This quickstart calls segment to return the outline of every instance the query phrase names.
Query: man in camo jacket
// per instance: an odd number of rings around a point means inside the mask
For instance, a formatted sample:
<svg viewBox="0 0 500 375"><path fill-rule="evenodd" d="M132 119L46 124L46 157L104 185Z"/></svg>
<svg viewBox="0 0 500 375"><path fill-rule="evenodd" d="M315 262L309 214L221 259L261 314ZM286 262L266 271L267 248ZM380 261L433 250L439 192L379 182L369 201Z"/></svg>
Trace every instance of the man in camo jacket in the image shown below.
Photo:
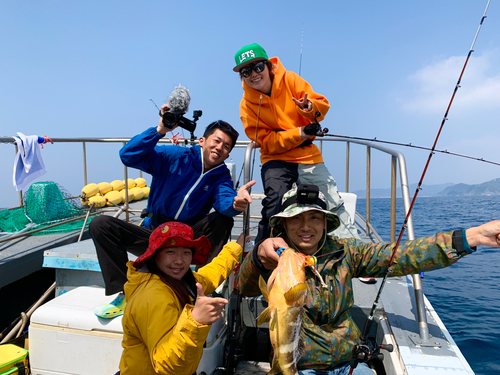
<svg viewBox="0 0 500 375"><path fill-rule="evenodd" d="M237 281L239 290L244 296L255 296L260 294L258 279L261 274L266 281L277 264L279 257L277 249L289 247L308 255L314 255L317 259L316 269L307 266L306 275L307 293L303 318L305 353L298 362L297 367L301 375L321 373L336 374L348 373L353 346L358 342L360 332L351 315L350 309L353 304L353 294L352 279L362 277L383 277L387 271L395 244L381 243L365 243L355 239L339 238L327 235L339 225L339 220L334 214L326 210L326 203L320 191L315 202L301 203L295 188L284 194L281 212L271 218L272 237L257 243L252 251L245 258L240 268ZM486 224L468 229L447 232L413 240L400 245L394 258L391 276L402 276L446 267L454 263L464 256L476 251L477 244L500 248L500 221L493 221ZM362 363L355 369L354 374L374 374L366 365Z"/></svg>

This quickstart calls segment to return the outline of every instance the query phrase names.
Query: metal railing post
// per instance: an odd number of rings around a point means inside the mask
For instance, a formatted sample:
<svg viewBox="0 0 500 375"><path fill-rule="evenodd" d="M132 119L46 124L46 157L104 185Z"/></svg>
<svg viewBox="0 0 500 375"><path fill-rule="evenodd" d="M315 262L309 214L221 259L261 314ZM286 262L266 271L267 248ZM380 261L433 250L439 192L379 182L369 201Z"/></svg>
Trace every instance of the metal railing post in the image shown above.
<svg viewBox="0 0 500 375"><path fill-rule="evenodd" d="M23 207L22 195L22 191L21 189L18 193L19 199L19 206L22 207ZM18 149L17 143L15 143L15 154L16 156L19 150Z"/></svg>
<svg viewBox="0 0 500 375"><path fill-rule="evenodd" d="M83 150L83 160L84 178L84 185L85 187L88 183L87 176L87 170L86 153L86 142L84 141L82 142Z"/></svg>
<svg viewBox="0 0 500 375"><path fill-rule="evenodd" d="M367 145L366 164L366 219L367 223L370 223L370 203L371 175L371 147ZM370 233L370 229L369 225L366 225L366 229L367 235Z"/></svg>
<svg viewBox="0 0 500 375"><path fill-rule="evenodd" d="M412 276L415 299L416 303L417 317L419 328L419 333L420 339L424 342L429 342L429 332L426 314L422 283L419 274L414 274ZM400 169L400 175L405 217L409 209L411 199L410 199L408 179L406 172L406 167L404 157L401 153L399 159ZM407 236L410 241L415 239L412 217L410 214L407 223Z"/></svg>
<svg viewBox="0 0 500 375"><path fill-rule="evenodd" d="M124 186L125 192L125 202L124 202L126 217L126 222L129 222L129 215L130 217L129 210L129 205L128 178L128 170L127 166L124 165L124 176L125 188ZM123 142L124 146L125 146L127 142Z"/></svg>
<svg viewBox="0 0 500 375"><path fill-rule="evenodd" d="M345 180L346 178L345 188L346 192L349 192L349 182L350 164L350 142L346 142L346 173Z"/></svg>
<svg viewBox="0 0 500 375"><path fill-rule="evenodd" d="M397 159L394 155L391 158L391 197L390 224L390 242L392 243L396 241L396 235L395 237L396 227L396 173Z"/></svg>

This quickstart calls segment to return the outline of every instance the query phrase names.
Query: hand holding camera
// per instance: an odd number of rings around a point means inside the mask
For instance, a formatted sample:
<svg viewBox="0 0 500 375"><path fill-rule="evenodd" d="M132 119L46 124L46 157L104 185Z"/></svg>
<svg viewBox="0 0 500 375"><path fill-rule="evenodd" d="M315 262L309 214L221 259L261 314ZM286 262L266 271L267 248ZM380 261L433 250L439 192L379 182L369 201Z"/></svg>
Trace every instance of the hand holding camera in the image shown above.
<svg viewBox="0 0 500 375"><path fill-rule="evenodd" d="M168 132L173 130L178 127L178 125L176 117L173 113L169 112L169 108L167 104L163 104L160 109L159 112L160 118L158 126L157 131L159 134L164 135Z"/></svg>
<svg viewBox="0 0 500 375"><path fill-rule="evenodd" d="M196 122L202 115L202 110L197 110L193 111L193 120L188 119L183 115L187 112L190 101L190 92L183 86L177 86L169 97L166 104L163 104L159 111L160 121L157 130L159 134L164 135L169 131L173 131L178 126L189 131L191 134L191 140L195 140L194 132L196 128Z"/></svg>

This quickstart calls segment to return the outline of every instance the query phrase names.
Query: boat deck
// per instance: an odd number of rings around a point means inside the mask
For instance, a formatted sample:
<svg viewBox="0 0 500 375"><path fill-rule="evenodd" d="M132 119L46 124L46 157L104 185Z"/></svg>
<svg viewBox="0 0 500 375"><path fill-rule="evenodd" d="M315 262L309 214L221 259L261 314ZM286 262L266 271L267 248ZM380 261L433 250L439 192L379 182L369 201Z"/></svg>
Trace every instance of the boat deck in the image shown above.
<svg viewBox="0 0 500 375"><path fill-rule="evenodd" d="M417 310L411 276L389 279L376 312L372 331L378 342L394 344L395 350L391 353L384 352L384 364L387 374L440 374L452 373L469 374L473 373L446 329L428 302L425 307L431 340L423 343L419 336L419 327L415 318ZM74 242L80 233L71 233L63 235L33 236L13 241L16 245L0 243L0 277L7 281L7 275L18 276L17 264L32 264L32 267L48 267L56 269L56 296L82 285L104 286L92 239L67 244L72 238ZM379 279L376 284L365 284L353 279L354 297L353 316L359 327L363 326L381 282ZM256 298L244 298L242 302L242 320L245 326L255 329L265 329L265 326L256 327L256 318L265 307L266 303L261 296ZM265 361L240 360L235 374L266 374L269 370L269 362ZM254 199L250 214L250 234L254 239L260 214L261 199ZM236 219L231 236L234 241L242 231L243 225L240 215ZM132 204L132 209L141 210L147 202L139 201ZM356 226L361 233L365 233L362 222L356 218ZM369 242L374 242L373 233L363 239ZM233 287L230 279L225 288L230 291ZM229 328L225 325L222 329L221 336ZM138 222L139 218L136 214L131 221ZM206 348L207 354L216 348ZM214 368L210 362L206 368ZM212 353L206 356L212 358Z"/></svg>

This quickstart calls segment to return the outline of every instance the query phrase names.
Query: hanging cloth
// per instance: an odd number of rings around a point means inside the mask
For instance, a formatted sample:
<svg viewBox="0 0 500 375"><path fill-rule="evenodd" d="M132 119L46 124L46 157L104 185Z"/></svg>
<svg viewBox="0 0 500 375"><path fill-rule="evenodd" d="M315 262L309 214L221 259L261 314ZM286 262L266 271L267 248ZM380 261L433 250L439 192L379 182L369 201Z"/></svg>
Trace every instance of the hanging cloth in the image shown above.
<svg viewBox="0 0 500 375"><path fill-rule="evenodd" d="M35 135L27 136L17 131L18 137L15 137L15 141L18 148L18 152L15 157L13 172L13 184L17 191L21 191L32 181L46 173L46 171L41 154L41 150L39 146L39 140L44 141L43 137L39 137Z"/></svg>

